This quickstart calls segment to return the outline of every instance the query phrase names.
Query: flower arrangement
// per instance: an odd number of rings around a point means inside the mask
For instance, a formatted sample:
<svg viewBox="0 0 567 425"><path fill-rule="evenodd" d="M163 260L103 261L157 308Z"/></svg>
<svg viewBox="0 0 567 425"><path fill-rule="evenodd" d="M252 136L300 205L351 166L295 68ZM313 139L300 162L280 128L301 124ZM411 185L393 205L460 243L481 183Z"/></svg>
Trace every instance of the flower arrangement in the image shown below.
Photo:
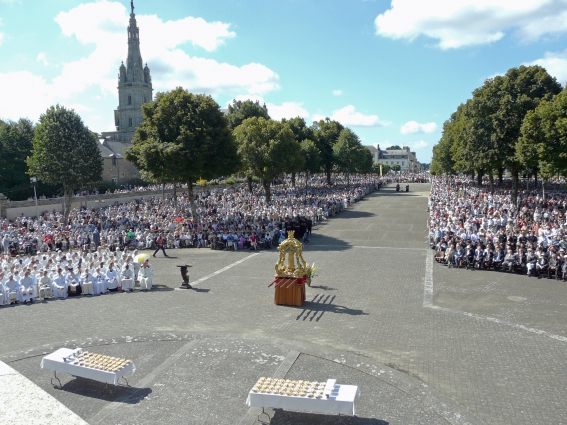
<svg viewBox="0 0 567 425"><path fill-rule="evenodd" d="M307 281L307 285L310 286L311 281L312 277L316 276L314 274L316 267L314 263L312 265L308 265L306 271Z"/></svg>

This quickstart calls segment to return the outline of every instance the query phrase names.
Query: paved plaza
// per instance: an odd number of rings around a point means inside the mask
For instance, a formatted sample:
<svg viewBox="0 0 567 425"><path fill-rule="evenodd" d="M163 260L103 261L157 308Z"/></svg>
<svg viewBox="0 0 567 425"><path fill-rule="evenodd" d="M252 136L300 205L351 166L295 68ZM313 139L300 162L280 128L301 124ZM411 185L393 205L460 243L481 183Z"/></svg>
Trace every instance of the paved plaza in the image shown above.
<svg viewBox="0 0 567 425"><path fill-rule="evenodd" d="M449 269L435 263L427 244L427 209L428 184L411 184L411 193L396 193L392 186L375 193L346 211L315 228L312 243L304 248L304 259L318 267L304 307L274 306L272 281L278 250L225 252L197 248L169 252L174 258L153 258L155 289L150 292L118 293L0 308L2 328L1 360L89 424L253 424L260 410L246 407L247 393L260 376L313 380L337 379L337 383L359 385L361 392L356 418L340 417L345 424L379 425L441 424L567 424L567 398L565 350L567 346L566 283L500 273ZM61 375L62 389L50 384L51 373L38 368L43 355L61 347L78 347L97 353L133 359L138 370L128 377L129 385L106 389L102 383ZM335 416L268 409L273 424L334 424L339 419ZM194 290L176 290L181 281L177 264L189 263ZM0 423L27 422L0 402Z"/></svg>

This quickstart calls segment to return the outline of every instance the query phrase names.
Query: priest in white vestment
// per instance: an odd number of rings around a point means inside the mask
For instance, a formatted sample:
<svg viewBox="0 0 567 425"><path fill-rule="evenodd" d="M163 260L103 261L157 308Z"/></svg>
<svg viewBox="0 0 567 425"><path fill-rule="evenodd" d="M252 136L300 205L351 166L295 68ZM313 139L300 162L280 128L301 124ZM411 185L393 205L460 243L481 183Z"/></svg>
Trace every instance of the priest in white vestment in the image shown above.
<svg viewBox="0 0 567 425"><path fill-rule="evenodd" d="M28 301L33 302L34 292L34 280L31 278L29 270L26 270L24 277L20 281L22 296L24 304Z"/></svg>
<svg viewBox="0 0 567 425"><path fill-rule="evenodd" d="M93 295L94 293L94 282L93 284L94 279L88 268L86 268L79 278L82 289L82 293L85 295Z"/></svg>
<svg viewBox="0 0 567 425"><path fill-rule="evenodd" d="M140 287L140 290L151 290L152 286L153 277L153 273L151 265L149 264L149 260L145 260L139 271L138 276L139 283Z"/></svg>
<svg viewBox="0 0 567 425"><path fill-rule="evenodd" d="M59 268L57 274L53 280L52 286L53 290L53 293L56 298L66 298L67 296L68 286L66 277L62 274L62 270L63 269Z"/></svg>
<svg viewBox="0 0 567 425"><path fill-rule="evenodd" d="M53 296L53 282L51 278L49 277L48 272L47 270L43 270L41 278L40 276L38 287L39 285L39 292L40 296L43 296L43 298L52 298Z"/></svg>
<svg viewBox="0 0 567 425"><path fill-rule="evenodd" d="M121 286L123 291L127 291L128 289L131 293L132 292L134 288L134 273L133 269L132 264L126 262L123 267L122 269L121 278Z"/></svg>
<svg viewBox="0 0 567 425"><path fill-rule="evenodd" d="M115 292L118 290L119 284L119 278L117 272L114 268L114 264L111 262L107 271L106 272L106 289L110 291L111 292Z"/></svg>
<svg viewBox="0 0 567 425"><path fill-rule="evenodd" d="M14 303L23 302L23 299L21 291L21 287L20 283L16 281L14 275L10 274L8 280L5 285L8 298L8 302L11 304Z"/></svg>
<svg viewBox="0 0 567 425"><path fill-rule="evenodd" d="M106 281L105 276L101 271L98 267L93 275L93 285L94 295L103 294L106 292Z"/></svg>

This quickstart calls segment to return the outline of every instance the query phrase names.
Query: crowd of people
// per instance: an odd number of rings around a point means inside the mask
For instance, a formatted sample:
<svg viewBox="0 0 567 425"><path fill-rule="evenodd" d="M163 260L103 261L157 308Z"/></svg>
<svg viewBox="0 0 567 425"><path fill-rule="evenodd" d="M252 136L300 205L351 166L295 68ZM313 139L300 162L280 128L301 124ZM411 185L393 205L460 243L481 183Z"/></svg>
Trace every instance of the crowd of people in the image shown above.
<svg viewBox="0 0 567 425"><path fill-rule="evenodd" d="M19 217L12 221L0 219L0 237L4 254L28 253L82 249L89 250L100 246L107 247L112 251L123 249L156 249L156 236L163 232L165 248L173 249L177 248L248 249L270 248L286 237L286 230L294 229L304 241L308 243L313 224L329 218L360 199L387 181L360 175L352 178L349 185L339 176L331 187L319 176L311 177L307 187L293 187L288 180L272 187L271 202L267 202L263 193L257 185L251 194L245 184L227 188L206 189L196 193L195 205L197 212L197 218L192 217L190 203L186 193L180 194L176 203L171 194L165 198L156 197L94 208L73 209L69 221L65 226L63 213L55 211L42 213L39 219Z"/></svg>
<svg viewBox="0 0 567 425"><path fill-rule="evenodd" d="M557 188L544 196L539 190L520 190L517 202L513 202L511 189L495 189L493 193L485 186L479 186L473 181L465 177L455 178L449 181L444 177L432 178L428 209L430 214L430 235L431 247L436 250L435 256L438 262L445 264L449 267L459 267L491 270L523 274L530 276L560 279L564 282L567 277L567 191Z"/></svg>
<svg viewBox="0 0 567 425"><path fill-rule="evenodd" d="M154 250L154 256L161 249L166 256L165 249L200 248L232 250L272 248L285 239L289 230L294 230L296 237L308 243L314 225L329 218L358 201L391 179L351 175L349 185L341 176L337 176L333 185L327 185L324 177L312 176L307 186L293 187L289 178L273 186L271 201L267 202L259 185L251 194L246 185L236 185L231 188L206 189L196 193L195 204L198 216L193 218L187 193L178 196L156 197L94 208L82 208L71 211L68 223L59 211L43 212L39 218L19 217L14 220L0 219L0 304L33 302L37 298L101 294L118 290L130 291L137 282L142 289L152 289L152 269L148 262L138 263L137 256L143 250Z"/></svg>
<svg viewBox="0 0 567 425"><path fill-rule="evenodd" d="M69 296L96 295L119 291L132 292L138 283L140 290L151 290L153 281L153 272L148 255L133 251L113 252L107 248L100 247L93 252L70 251L65 253L60 250L23 255L0 255L0 305L32 302L37 299L56 298L65 298Z"/></svg>

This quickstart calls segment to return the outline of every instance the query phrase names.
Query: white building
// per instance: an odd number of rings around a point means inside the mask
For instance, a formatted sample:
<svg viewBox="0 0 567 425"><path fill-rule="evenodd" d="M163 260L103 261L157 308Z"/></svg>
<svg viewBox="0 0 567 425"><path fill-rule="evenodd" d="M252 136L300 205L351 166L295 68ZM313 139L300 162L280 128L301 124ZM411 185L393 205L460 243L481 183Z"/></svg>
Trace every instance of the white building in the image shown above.
<svg viewBox="0 0 567 425"><path fill-rule="evenodd" d="M422 171L421 165L418 161L415 152L411 152L409 147L404 146L403 149L397 150L388 149L384 150L380 149L379 143L374 145L366 146L370 151L373 157L373 162L387 164L391 166L399 164L401 172L418 172Z"/></svg>

